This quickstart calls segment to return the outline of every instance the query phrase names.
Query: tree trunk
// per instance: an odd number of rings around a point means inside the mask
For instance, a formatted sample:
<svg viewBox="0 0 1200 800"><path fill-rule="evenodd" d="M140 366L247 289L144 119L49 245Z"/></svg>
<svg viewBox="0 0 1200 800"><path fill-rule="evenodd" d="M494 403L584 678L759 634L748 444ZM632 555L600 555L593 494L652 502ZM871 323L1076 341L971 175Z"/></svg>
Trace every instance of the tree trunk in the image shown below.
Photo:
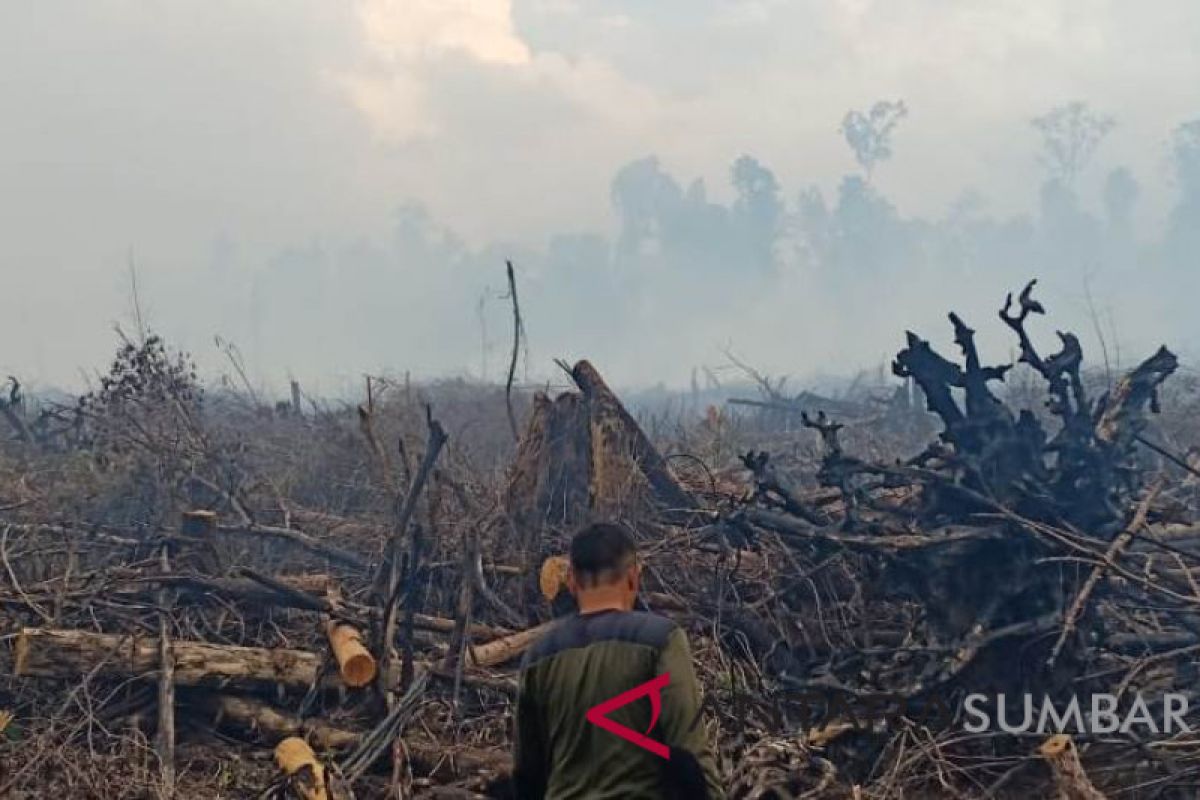
<svg viewBox="0 0 1200 800"><path fill-rule="evenodd" d="M216 722L247 730L253 730L269 742L303 735L321 749L337 749L355 746L362 741L361 734L340 729L316 719L301 720L254 699L224 695L211 695L202 701L205 708L216 717ZM422 772L433 772L441 778L456 778L484 771L503 771L511 765L510 757L503 751L465 747L447 747L445 743L431 740L417 732L404 735L404 744Z"/></svg>
<svg viewBox="0 0 1200 800"><path fill-rule="evenodd" d="M593 463L592 506L602 508L605 504L621 500L633 486L637 478L644 477L657 501L668 509L691 511L698 505L694 497L680 485L664 459L590 362L582 359L572 369L572 378L588 400L591 429Z"/></svg>
<svg viewBox="0 0 1200 800"><path fill-rule="evenodd" d="M332 749L348 747L358 744L361 739L361 734L340 729L319 719L310 719L302 721L263 702L249 698L223 694L203 696L198 705L215 717L214 724L226 723L236 728L255 731L265 739L271 741L292 736L303 736L309 739L319 748Z"/></svg>
<svg viewBox="0 0 1200 800"><path fill-rule="evenodd" d="M362 635L355 627L339 622L331 621L326 624L327 635L343 681L349 686L357 688L367 685L374 679L377 670L375 660L363 643Z"/></svg>
<svg viewBox="0 0 1200 800"><path fill-rule="evenodd" d="M302 800L329 800L330 795L326 780L326 770L306 741L298 737L289 737L280 742L275 749L275 759L280 769L288 779L289 788Z"/></svg>
<svg viewBox="0 0 1200 800"><path fill-rule="evenodd" d="M72 679L88 674L99 665L98 675L109 677L149 677L158 674L159 657L157 638L97 633L81 630L24 628L16 640L13 674L20 677L40 677ZM175 684L185 686L218 685L262 686L274 684L296 689L306 689L315 682L321 663L321 656L306 651L221 645L204 642L174 640L172 644Z"/></svg>
<svg viewBox="0 0 1200 800"><path fill-rule="evenodd" d="M477 667L487 667L499 665L511 660L521 654L541 636L545 633L552 623L545 623L491 642L469 648L471 665Z"/></svg>

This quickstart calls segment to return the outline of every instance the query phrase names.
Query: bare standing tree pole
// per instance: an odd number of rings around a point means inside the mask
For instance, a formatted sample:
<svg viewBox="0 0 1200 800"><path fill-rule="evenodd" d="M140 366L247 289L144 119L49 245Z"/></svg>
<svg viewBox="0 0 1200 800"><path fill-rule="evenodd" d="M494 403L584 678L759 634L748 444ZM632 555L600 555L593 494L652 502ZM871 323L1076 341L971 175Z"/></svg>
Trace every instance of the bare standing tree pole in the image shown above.
<svg viewBox="0 0 1200 800"><path fill-rule="evenodd" d="M485 289L480 295L476 307L476 312L480 328L480 380L486 382L488 375L488 349L487 326L485 314L485 306L487 298L487 290Z"/></svg>
<svg viewBox="0 0 1200 800"><path fill-rule="evenodd" d="M259 407L260 403L257 393L248 377L242 353L235 343L216 335L214 339L214 343L228 359L242 382L255 407Z"/></svg>
<svg viewBox="0 0 1200 800"><path fill-rule="evenodd" d="M399 617L399 604L403 599L409 604L408 615L412 614L413 591L421 544L419 534L413 533L406 579L402 584L401 559L404 539L422 491L448 438L440 422L432 417L432 408L426 406L426 419L428 435L424 457L418 470L414 475L397 513L391 539L388 543L384 559L375 578L377 593L382 600L382 640L379 676L381 692L386 699L390 696L393 655L392 651ZM411 641L404 648L411 669Z"/></svg>
<svg viewBox="0 0 1200 800"><path fill-rule="evenodd" d="M158 795L163 800L172 800L175 796L176 771L175 758L175 716L174 659L171 636L171 609L173 605L173 592L165 584L158 592L159 639L158 714L155 749L160 765L160 785ZM170 573L171 568L168 544L163 543L160 552L160 569L165 574Z"/></svg>
<svg viewBox="0 0 1200 800"><path fill-rule="evenodd" d="M514 440L519 440L518 428L512 402L512 392L519 351L524 335L522 319L520 313L517 289L514 270L511 260L506 260L507 279L509 286L509 292L508 296L512 302L514 325L513 347L507 377L505 394L507 413L510 427Z"/></svg>
<svg viewBox="0 0 1200 800"><path fill-rule="evenodd" d="M138 335L139 344L145 344L147 333L142 311L139 291L138 280L132 244L129 246L127 258L130 280L131 303Z"/></svg>

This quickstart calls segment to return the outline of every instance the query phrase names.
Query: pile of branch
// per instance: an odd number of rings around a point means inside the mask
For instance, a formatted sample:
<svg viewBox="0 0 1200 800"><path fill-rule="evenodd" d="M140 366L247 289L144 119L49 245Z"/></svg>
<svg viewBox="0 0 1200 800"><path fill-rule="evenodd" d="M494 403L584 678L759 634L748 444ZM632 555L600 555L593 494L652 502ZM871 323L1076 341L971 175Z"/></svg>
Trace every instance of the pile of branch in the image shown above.
<svg viewBox="0 0 1200 800"><path fill-rule="evenodd" d="M1171 488L1170 464L1142 450L1159 387L1177 368L1176 357L1163 347L1097 398L1087 392L1080 341L1071 333L1059 333L1060 351L1043 356L1025 329L1031 315L1044 313L1028 284L1015 301L1011 295L998 315L1019 337L1020 361L1045 381L1046 408L1013 410L993 389L1014 365L986 366L975 345L974 332L958 314L949 314L962 362L951 361L913 332L892 366L896 376L915 381L943 428L938 440L913 458L886 462L862 460L846 452L838 439L843 426L820 413L802 419L823 441L825 455L816 475L825 492L799 491L776 475L769 452L751 451L741 458L755 486L750 500L723 517L738 539L782 549L800 572L757 591L755 626L782 632L767 671L779 709L812 723L814 702L824 707L817 730L827 756L856 782L890 771L876 797L903 791L993 796L1008 790L1019 796L1044 775L1028 765L1027 748L1018 737L966 736L947 719L919 711L936 706L960 710L967 695L1048 698L1062 707L1100 692L1140 698L1160 711L1167 691L1189 691L1190 664L1200 646L1200 591L1196 582L1200 548L1178 532L1193 512ZM1083 759L1105 764L1110 788L1152 779L1158 787L1183 786L1198 773L1180 764L1175 743L1127 734L1116 741L1088 743ZM944 771L936 786L919 783L927 770ZM920 744L923 759L904 755L904 748Z"/></svg>
<svg viewBox="0 0 1200 800"><path fill-rule="evenodd" d="M536 396L507 470L500 476L472 464L454 439L465 435L410 398L393 417L374 391L362 407L305 416L297 403L272 427L256 416L228 443L215 433L187 387L185 371L158 354L124 353L113 391L81 406L77 436L48 447L14 433L13 461L0 462L0 593L7 674L0 687L0 796L75 790L113 758L149 781L136 789L92 782L85 791L106 796L207 797L235 792L278 797L479 796L501 784L509 761L509 724L520 656L571 604L564 599L562 558L571 530L590 519L618 519L638 533L644 567L643 607L671 617L688 631L731 798L967 797L1096 796L1136 785L1168 793L1196 783L1200 744L1131 734L1038 742L994 733L971 735L930 709L959 709L968 693L1065 699L1104 691L1161 705L1166 691L1186 689L1200 644L1200 526L1169 449L1158 444L1149 416L1177 359L1163 348L1102 394L1091 389L1077 337L1063 332L1058 353L1040 353L1026 327L1041 308L1029 285L999 313L1018 338L1022 363L1045 384L1046 408L1013 408L1000 389L1013 365L985 366L966 321L950 314L961 358L950 360L911 332L893 369L917 386L943 431L924 451L887 460L856 455L833 408L807 408L799 419L824 454L802 484L781 469L769 442L726 464L687 454L707 480L694 486L586 360L568 369L576 390ZM293 472L319 441L350 466L321 477L350 500L307 505ZM236 787L212 787L211 775L243 761L263 766ZM90 496L118 495L101 513L85 514L76 484L86 479ZM252 451L253 432L289 456L280 470ZM174 510L156 516L125 513L147 497ZM169 390L144 395L146 365L165 377ZM496 417L507 432L512 398L507 393ZM15 389L2 407L21 419ZM116 464L131 464L116 491Z"/></svg>
<svg viewBox="0 0 1200 800"><path fill-rule="evenodd" d="M188 412L189 451L157 450L163 440L143 441L139 455L150 454L178 470L178 487L210 504L151 526L89 522L50 513L41 503L17 504L0 521L0 601L7 610L8 672L16 679L0 704L15 706L16 725L61 746L56 730L37 726L40 690L59 694L71 688L108 699L89 709L79 724L141 731L155 740L155 791L163 797L186 794L185 752L210 736L270 745L283 741L274 793L298 797L331 796L382 782L405 792L437 782L480 787L502 775L508 760L503 722L516 687L511 673L524 650L542 634L552 609L520 597L540 567L539 542L556 510L562 523L643 511L668 520L699 508L632 416L591 365L582 361L570 371L580 391L551 400L538 396L508 477L502 510L480 506L470 473L455 478L443 462L449 434L427 407L422 457L410 464L403 438L399 470L381 446L379 410L372 398L356 414L377 489L391 507L391 516L356 518L297 505L244 481L232 487L204 467L229 457L213 444L196 411ZM124 356L119 408L141 401L139 366L163 361L130 352ZM516 537L527 546L514 565L485 560L483 536ZM0 792L36 784L44 761L37 759L0 781ZM169 431L172 397L165 408L151 404L160 435ZM295 736L307 740L310 750L288 744ZM127 429L105 421L109 436ZM487 549L506 553L500 541L490 540ZM287 425L307 424L289 411Z"/></svg>

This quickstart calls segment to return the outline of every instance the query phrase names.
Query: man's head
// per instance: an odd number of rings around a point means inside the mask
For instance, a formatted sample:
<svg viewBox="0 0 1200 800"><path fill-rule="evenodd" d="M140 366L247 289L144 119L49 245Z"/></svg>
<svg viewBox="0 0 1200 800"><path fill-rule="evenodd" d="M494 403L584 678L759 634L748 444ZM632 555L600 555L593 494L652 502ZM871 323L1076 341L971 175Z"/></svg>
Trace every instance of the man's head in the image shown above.
<svg viewBox="0 0 1200 800"><path fill-rule="evenodd" d="M582 613L614 608L628 610L633 609L639 585L640 572L634 539L628 530L618 525L609 523L594 523L583 528L574 535L570 548L571 569L568 578L568 588L575 597Z"/></svg>

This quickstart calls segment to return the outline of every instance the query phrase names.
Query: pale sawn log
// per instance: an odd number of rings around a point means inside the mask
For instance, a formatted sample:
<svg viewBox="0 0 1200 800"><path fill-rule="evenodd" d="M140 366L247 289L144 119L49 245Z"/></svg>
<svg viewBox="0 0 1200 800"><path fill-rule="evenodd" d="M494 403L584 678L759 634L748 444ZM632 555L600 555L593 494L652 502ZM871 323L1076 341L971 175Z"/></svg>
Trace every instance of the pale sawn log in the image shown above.
<svg viewBox="0 0 1200 800"><path fill-rule="evenodd" d="M41 677L68 680L92 673L108 677L152 677L157 675L159 664L158 639L78 630L23 628L15 641L13 673L19 677ZM214 644L200 641L176 640L172 642L175 684L183 686L238 686L257 687L275 685L296 689L306 689L316 681L322 658L308 651L279 648L274 649Z"/></svg>
<svg viewBox="0 0 1200 800"><path fill-rule="evenodd" d="M361 740L361 734L338 728L318 718L302 720L256 699L226 694L211 694L201 696L198 706L211 715L214 725L226 724L232 727L255 732L268 741L294 736L302 736L322 749L337 749L355 745Z"/></svg>
<svg viewBox="0 0 1200 800"><path fill-rule="evenodd" d="M353 626L337 621L329 621L325 627L332 651L339 668L339 672L346 685L357 688L367 685L374 679L377 670L375 660L363 643L362 634Z"/></svg>
<svg viewBox="0 0 1200 800"><path fill-rule="evenodd" d="M320 749L343 749L357 745L362 739L362 733L345 730L318 719L302 720L256 699L224 694L213 694L202 699L202 707L213 716L214 724L254 732L269 742L291 737L303 737ZM427 771L433 769L449 778L482 771L506 769L510 764L510 756L505 752L467 747L450 747L414 731L404 736L404 743L410 754ZM448 759L454 762L452 768L447 768Z"/></svg>
<svg viewBox="0 0 1200 800"><path fill-rule="evenodd" d="M546 632L553 623L548 622L487 643L470 647L470 665L476 667L485 667L496 666L507 662L520 655L542 635Z"/></svg>
<svg viewBox="0 0 1200 800"><path fill-rule="evenodd" d="M297 737L288 737L277 744L274 753L276 762L280 770L288 779L289 788L302 800L329 800L330 795L327 787L325 767L317 758L311 747L304 739Z"/></svg>

